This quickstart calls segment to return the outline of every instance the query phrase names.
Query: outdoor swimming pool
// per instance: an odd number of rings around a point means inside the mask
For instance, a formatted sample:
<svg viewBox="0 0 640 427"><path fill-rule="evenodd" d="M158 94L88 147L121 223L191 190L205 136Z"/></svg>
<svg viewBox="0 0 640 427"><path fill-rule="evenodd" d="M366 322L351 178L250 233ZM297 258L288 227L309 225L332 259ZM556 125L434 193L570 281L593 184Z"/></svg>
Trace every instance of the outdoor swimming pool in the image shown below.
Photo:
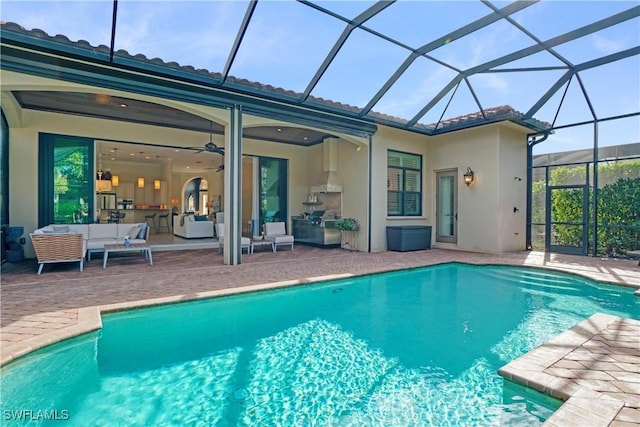
<svg viewBox="0 0 640 427"><path fill-rule="evenodd" d="M304 286L116 313L103 316L103 330L54 345L7 365L2 370L2 414L8 426L7 411L32 410L31 420L41 411L50 411L31 424L66 424L45 418L68 418L73 426L120 425L286 426L441 425L537 425L547 418L559 402L503 381L496 372L503 365L598 311L639 319L640 299L628 288L600 284L575 276L533 269L449 264Z"/></svg>

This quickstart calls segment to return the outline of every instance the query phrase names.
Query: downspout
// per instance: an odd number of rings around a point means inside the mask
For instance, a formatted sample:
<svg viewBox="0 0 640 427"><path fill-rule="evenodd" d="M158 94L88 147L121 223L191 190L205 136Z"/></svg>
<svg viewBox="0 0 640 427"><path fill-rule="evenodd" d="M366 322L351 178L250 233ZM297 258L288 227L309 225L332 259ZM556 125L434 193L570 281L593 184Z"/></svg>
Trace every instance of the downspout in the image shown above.
<svg viewBox="0 0 640 427"><path fill-rule="evenodd" d="M371 133L368 137L369 142L368 153L368 170L368 205L367 222L368 226L367 235L367 252L371 252L371 244L372 222L372 147L372 136Z"/></svg>
<svg viewBox="0 0 640 427"><path fill-rule="evenodd" d="M599 122L595 120L594 125L593 159L594 168L593 166L593 204L592 208L593 212L593 252L592 256L596 257L598 252L598 208L599 186L599 175L598 171L599 161ZM589 199L587 195L587 204ZM588 239L588 232L587 237Z"/></svg>
<svg viewBox="0 0 640 427"><path fill-rule="evenodd" d="M550 130L545 130L542 135L538 134L531 134L527 135L527 179L526 186L527 190L526 199L526 219L527 223L526 230L526 249L531 251L532 247L531 227L532 217L532 183L533 173L532 169L533 163L533 147L538 144L546 140L550 134ZM535 139L537 135L539 138Z"/></svg>

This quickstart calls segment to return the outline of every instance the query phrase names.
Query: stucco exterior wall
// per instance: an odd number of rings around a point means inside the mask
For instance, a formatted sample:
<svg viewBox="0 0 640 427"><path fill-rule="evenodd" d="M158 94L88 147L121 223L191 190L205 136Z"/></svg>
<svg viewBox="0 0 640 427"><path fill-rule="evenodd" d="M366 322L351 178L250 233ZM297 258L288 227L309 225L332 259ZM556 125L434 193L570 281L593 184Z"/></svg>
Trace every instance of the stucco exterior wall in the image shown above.
<svg viewBox="0 0 640 427"><path fill-rule="evenodd" d="M372 138L372 174L371 247L371 252L385 251L387 247L386 242L386 227L390 225L433 225L433 213L431 207L433 196L432 183L432 175L428 173L429 167L427 136L406 132L380 125L378 132ZM421 155L423 163L422 187L423 191L422 206L422 215L417 217L391 217L387 215L387 153L389 149Z"/></svg>
<svg viewBox="0 0 640 427"><path fill-rule="evenodd" d="M497 161L498 181L498 210L499 214L498 229L498 252L505 252L517 251L526 249L526 205L527 183L526 178L527 174L526 155L527 150L526 135L521 129L514 126L504 125L498 128L499 136L499 148Z"/></svg>
<svg viewBox="0 0 640 427"><path fill-rule="evenodd" d="M429 142L429 173L435 177L435 172L453 169L457 170L457 196L458 200L457 219L457 244L443 243L434 241L433 246L464 250L498 252L496 236L498 220L496 215L497 191L497 181L496 158L498 150L498 139L497 130L492 125L476 128L434 137ZM475 182L469 186L465 186L463 176L468 166L475 172ZM431 212L435 219L435 199L431 206Z"/></svg>
<svg viewBox="0 0 640 427"><path fill-rule="evenodd" d="M435 173L441 170L456 169L458 173L458 203L457 244L443 243L434 240L433 246L451 249L497 253L524 249L525 243L526 183L526 133L523 128L504 123L484 126L434 137L429 140L429 173L435 177ZM468 166L475 172L475 182L467 187L464 183L463 176ZM435 219L435 198L431 208ZM513 212L514 205L519 208L518 213ZM515 176L522 177L522 181L514 180Z"/></svg>

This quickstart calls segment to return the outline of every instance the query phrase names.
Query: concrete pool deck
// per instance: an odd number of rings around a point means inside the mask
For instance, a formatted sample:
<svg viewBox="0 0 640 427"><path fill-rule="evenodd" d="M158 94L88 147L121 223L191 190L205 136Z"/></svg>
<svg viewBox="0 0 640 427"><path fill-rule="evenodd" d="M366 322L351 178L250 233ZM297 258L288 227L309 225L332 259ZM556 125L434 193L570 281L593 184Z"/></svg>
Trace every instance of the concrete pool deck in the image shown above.
<svg viewBox="0 0 640 427"><path fill-rule="evenodd" d="M232 267L224 265L217 250L207 249L154 252L154 265L143 262L136 256L113 257L107 270L102 270L102 261L96 260L86 263L84 272L79 271L77 264L59 264L46 268L41 277L35 274L37 268L34 260L2 265L0 309L0 363L4 364L37 348L101 327L100 313L104 312L164 303L177 302L247 291L308 283L338 277L375 273L452 262L538 267L577 274L604 282L640 288L640 268L634 260L606 259L534 252L499 254L486 254L434 249L425 251L366 253L335 249L322 249L297 246L294 251L262 252L244 256L242 265ZM596 315L557 337L512 363L520 363L520 368L508 365L500 372L534 388L537 384L554 396L570 399L546 423L552 426L640 426L640 348L633 339L637 322L626 320L616 323L612 316ZM613 350L624 349L629 359L625 362L626 374L615 374L605 357L581 369L577 367L573 375L594 376L592 384L582 378L563 377L572 366L569 362L584 349L599 345L605 337L612 344L599 346L595 354L609 355ZM602 386L601 373L614 377L623 375L627 389L622 390L623 400L602 392L594 384ZM615 334L607 332L612 325L621 325ZM614 418L603 417L603 404ZM562 385L556 391L552 384ZM617 411L610 408L617 404Z"/></svg>

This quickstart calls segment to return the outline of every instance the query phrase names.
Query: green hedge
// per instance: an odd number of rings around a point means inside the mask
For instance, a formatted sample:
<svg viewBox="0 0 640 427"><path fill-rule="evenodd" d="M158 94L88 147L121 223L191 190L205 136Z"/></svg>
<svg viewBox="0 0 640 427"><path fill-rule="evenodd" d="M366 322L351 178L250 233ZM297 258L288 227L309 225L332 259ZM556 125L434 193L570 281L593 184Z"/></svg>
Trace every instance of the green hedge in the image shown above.
<svg viewBox="0 0 640 427"><path fill-rule="evenodd" d="M599 166L598 173L600 189L598 193L598 245L597 254L617 255L624 254L629 250L637 249L640 241L640 161L631 161ZM552 196L552 217L555 222L582 222L582 189L568 190L554 192ZM580 184L585 182L586 169L584 165L578 166L565 166L552 168L549 185ZM582 226L559 225L554 228L554 238L559 245L580 246L582 242ZM545 223L545 182L539 181L533 183L532 223ZM593 217L593 190L591 186L588 193L589 201L589 222ZM593 229L588 227L589 251L592 251L593 241Z"/></svg>

